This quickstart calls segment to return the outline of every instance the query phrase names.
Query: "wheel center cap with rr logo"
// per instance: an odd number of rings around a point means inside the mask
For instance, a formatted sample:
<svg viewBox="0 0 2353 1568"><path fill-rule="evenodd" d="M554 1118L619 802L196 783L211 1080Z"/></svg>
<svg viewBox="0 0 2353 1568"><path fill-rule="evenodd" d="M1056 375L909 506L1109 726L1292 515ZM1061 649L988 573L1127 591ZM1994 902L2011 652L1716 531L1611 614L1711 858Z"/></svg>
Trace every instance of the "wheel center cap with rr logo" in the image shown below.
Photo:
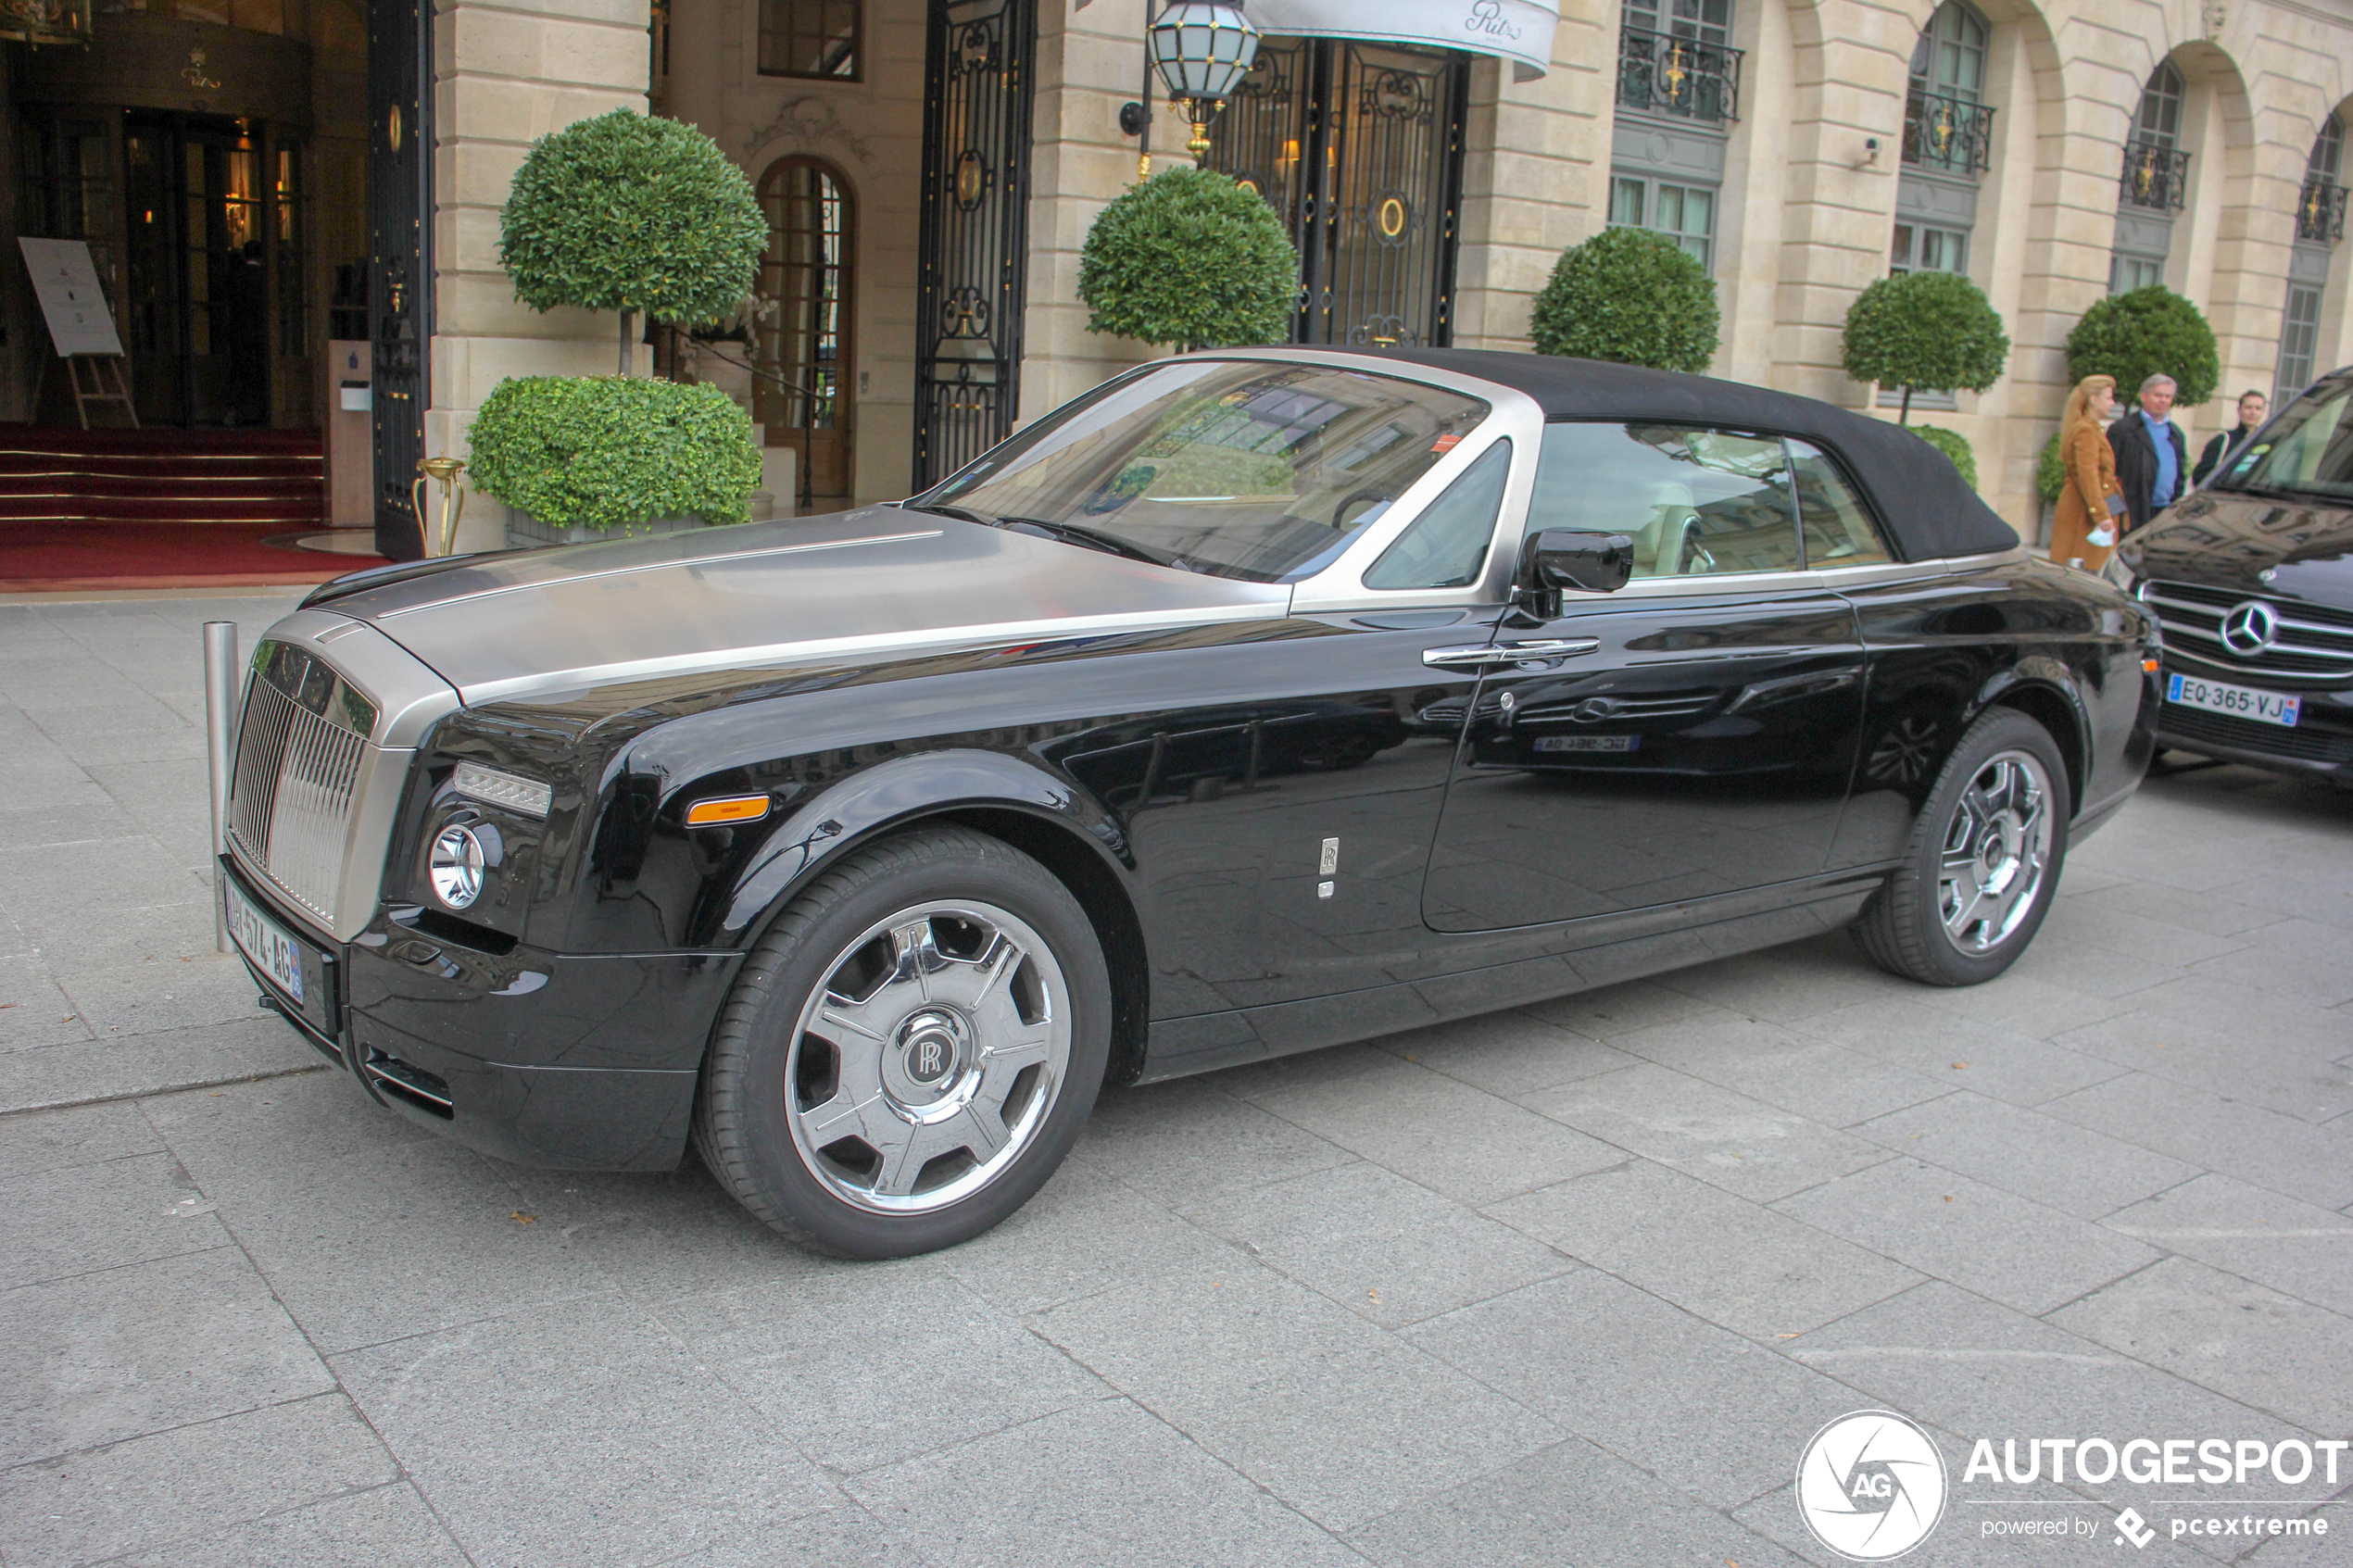
<svg viewBox="0 0 2353 1568"><path fill-rule="evenodd" d="M900 1069L909 1084L927 1089L937 1085L950 1077L960 1063L963 1031L960 1021L947 1012L927 1009L911 1015L900 1029Z"/></svg>

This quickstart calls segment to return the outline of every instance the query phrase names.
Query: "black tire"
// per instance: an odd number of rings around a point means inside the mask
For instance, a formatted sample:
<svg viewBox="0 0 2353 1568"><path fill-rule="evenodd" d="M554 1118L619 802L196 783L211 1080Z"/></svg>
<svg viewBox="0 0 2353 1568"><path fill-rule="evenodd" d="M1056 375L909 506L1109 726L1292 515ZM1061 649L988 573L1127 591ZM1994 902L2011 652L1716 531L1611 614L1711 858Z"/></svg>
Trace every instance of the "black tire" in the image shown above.
<svg viewBox="0 0 2353 1568"><path fill-rule="evenodd" d="M720 1014L698 1088L693 1138L706 1167L755 1216L807 1248L863 1260L904 1256L954 1245L984 1233L1020 1208L1062 1163L1090 1111L1107 1067L1113 1004L1106 963L1085 909L1044 866L999 840L960 827L913 830L853 851L798 896L754 947ZM1009 1137L997 1170L970 1149L919 1165L918 1175L942 1161L969 1160L958 1180L981 1185L953 1198L954 1183L886 1197L888 1154L875 1154L871 1179L813 1144L812 1104L855 1100L847 1054L820 1036L839 1032L837 1011L873 1009L871 1023L895 1009L883 991L902 982L878 978L864 1001L847 1002L826 984L898 947L900 931L957 932L963 907L988 912L974 944L1018 938L1000 1006L1038 1008L1050 985L1067 1006L1067 1056L1060 1073L1032 1080L1019 1134ZM898 1037L921 1022L912 1013L885 1043L866 1047L880 1073L895 1061L899 1085L931 1090L908 1077L915 1047ZM984 1026L966 1017L964 1046L950 1041L949 1058L985 1062ZM920 1211L875 1212L868 1204L933 1200L938 1205ZM855 1160L876 1147L851 1135L830 1147ZM959 958L985 992L996 986L985 963ZM940 1084L983 1082L981 1067L948 1071ZM1007 1130L1013 1102L1001 1097L994 1130ZM922 1014L944 1010L920 984ZM918 1141L902 1153L906 1164L925 1159ZM1016 1004L1012 988L1026 982L1032 1000ZM854 1185L869 1178L875 1190L862 1198ZM1042 941L1044 965L1028 951ZM821 1079L830 1060L835 1083Z"/></svg>
<svg viewBox="0 0 2353 1568"><path fill-rule="evenodd" d="M2030 946L2056 895L2068 846L2068 829L2073 808L2069 780L2058 747L2043 725L2015 709L1996 708L1982 715L1963 736L1926 799L1898 870L1871 898L1851 929L1859 946L1875 963L1890 972L1932 985L1954 986L1982 984L2007 971ZM2032 891L2018 894L2013 917L2002 921L1997 937L1982 923L1965 939L1947 930L1944 875L1947 849L1961 830L1965 805L1982 805L1985 781L2003 759L2021 757L2039 764L2050 836Z"/></svg>

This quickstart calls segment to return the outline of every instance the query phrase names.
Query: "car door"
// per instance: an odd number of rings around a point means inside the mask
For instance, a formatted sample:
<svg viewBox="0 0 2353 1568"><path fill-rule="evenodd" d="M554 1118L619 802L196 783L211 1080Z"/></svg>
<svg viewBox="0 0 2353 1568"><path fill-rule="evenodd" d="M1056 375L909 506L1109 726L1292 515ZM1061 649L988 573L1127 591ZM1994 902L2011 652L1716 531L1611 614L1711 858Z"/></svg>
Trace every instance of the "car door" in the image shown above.
<svg viewBox="0 0 2353 1568"><path fill-rule="evenodd" d="M1185 645L1124 661L1109 679L1131 711L1049 742L1040 753L1120 815L1129 854L1147 887L1155 1019L1213 1014L1365 989L1391 980L1396 961L1428 945L1418 906L1427 857L1477 673L1427 663L1428 650L1489 638L1499 606L1478 600L1477 583L1502 521L1515 447L1508 438L1490 441L1365 577L1389 602L1227 627L1206 627L1176 640ZM1239 1022L1233 1032L1156 1047L1176 1054L1259 1037Z"/></svg>
<svg viewBox="0 0 2353 1568"><path fill-rule="evenodd" d="M1823 871L1852 776L1862 714L1864 656L1852 608L1808 571L1793 482L1793 450L1778 437L1672 425L1577 422L1548 425L1528 526L1628 533L1635 541L1634 580L1616 596L1572 595L1555 609L1514 612L1489 646L1439 651L1457 666L1482 670L1441 811L1422 900L1425 923L1441 932L1474 932L1604 917L1804 880Z"/></svg>

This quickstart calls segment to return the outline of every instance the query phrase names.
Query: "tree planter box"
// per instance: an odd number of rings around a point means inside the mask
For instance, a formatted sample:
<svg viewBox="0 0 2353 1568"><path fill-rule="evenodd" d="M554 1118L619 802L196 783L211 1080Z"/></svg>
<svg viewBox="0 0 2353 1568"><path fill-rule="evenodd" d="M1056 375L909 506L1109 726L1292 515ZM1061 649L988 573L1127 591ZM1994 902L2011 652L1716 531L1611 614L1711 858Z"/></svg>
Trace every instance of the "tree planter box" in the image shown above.
<svg viewBox="0 0 2353 1568"><path fill-rule="evenodd" d="M600 530L573 526L563 527L548 524L515 508L507 508L506 546L510 549L552 546L625 537L643 537L678 533L708 526L698 516L659 520L624 530Z"/></svg>

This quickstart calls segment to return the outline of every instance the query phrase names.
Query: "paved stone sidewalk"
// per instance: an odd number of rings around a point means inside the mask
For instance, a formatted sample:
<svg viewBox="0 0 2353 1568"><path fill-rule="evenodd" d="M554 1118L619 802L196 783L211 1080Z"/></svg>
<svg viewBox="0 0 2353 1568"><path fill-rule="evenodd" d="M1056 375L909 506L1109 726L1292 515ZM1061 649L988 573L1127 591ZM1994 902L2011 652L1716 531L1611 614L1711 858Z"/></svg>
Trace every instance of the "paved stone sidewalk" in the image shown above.
<svg viewBox="0 0 2353 1568"><path fill-rule="evenodd" d="M226 613L252 637L291 601L0 604L0 1564L803 1565L1782 1564L1830 1561L1804 1536L1790 1484L1802 1446L1831 1417L1883 1406L1927 1424L1952 1467L1955 1501L1916 1563L2353 1563L2353 1462L2335 1485L2150 1488L1962 1482L1977 1437L2346 1438L2353 1426L2353 797L2231 768L2163 777L2075 858L2035 951L1999 983L1945 993L1886 978L1831 939L1359 1047L1107 1098L1076 1157L1024 1214L954 1252L879 1266L812 1260L751 1223L694 1167L666 1178L553 1175L493 1163L381 1112L254 1006L252 985L211 947L196 626ZM2332 1523L2325 1538L2171 1540L2167 1520L2254 1497ZM1991 1520L2091 1520L2095 1539L1987 1540ZM2112 1545L2114 1505L2132 1501L2161 1529L2145 1550Z"/></svg>

